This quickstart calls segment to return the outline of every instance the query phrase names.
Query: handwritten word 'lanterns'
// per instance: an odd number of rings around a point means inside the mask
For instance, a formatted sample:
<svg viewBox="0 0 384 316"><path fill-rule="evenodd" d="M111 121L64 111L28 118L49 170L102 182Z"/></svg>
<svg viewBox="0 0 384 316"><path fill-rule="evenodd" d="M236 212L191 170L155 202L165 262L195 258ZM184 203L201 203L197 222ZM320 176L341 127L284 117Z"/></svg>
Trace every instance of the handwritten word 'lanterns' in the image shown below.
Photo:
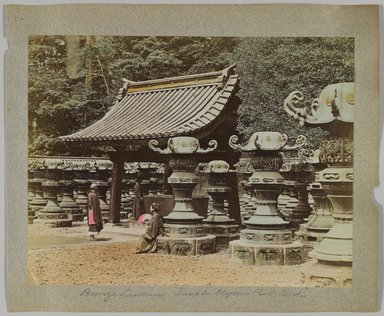
<svg viewBox="0 0 384 316"><path fill-rule="evenodd" d="M354 83L340 83L327 86L321 93L319 97L312 102L310 110L308 110L303 102L304 98L302 92L294 91L285 99L284 108L288 114L299 120L300 124L312 127L319 127L330 132L329 137L320 144L319 162L327 164L327 168L319 172L318 180L333 205L335 222L333 226L318 245L309 255L319 261L304 273L304 281L322 286L332 286L349 285L352 281L352 224L353 214L352 205L353 183L353 133L354 111Z"/></svg>
<svg viewBox="0 0 384 316"><path fill-rule="evenodd" d="M173 189L175 204L171 213L164 217L165 223L164 225L166 236L158 237L157 242L157 249L159 253L164 253L174 255L191 255L206 254L215 252L215 236L207 234L203 222L203 217L197 214L192 205L192 191L198 182L198 178L194 171L197 167L200 155L213 151L217 148L217 142L213 140L209 142L209 149L204 149L200 148L200 143L196 138L190 137L176 137L168 139L168 145L166 149L159 149L157 140L151 140L148 145L152 150L161 154L169 155L169 166L173 171L168 180Z"/></svg>
<svg viewBox="0 0 384 316"><path fill-rule="evenodd" d="M243 222L246 228L240 232L240 240L230 241L229 248L232 260L252 265L289 265L302 263L303 259L303 251L300 243L292 241L292 233L288 230L289 222L283 220L279 215L277 205L277 199L283 185L284 179L278 171L281 167L283 162L281 152L300 148L306 141L305 136L299 136L294 146L286 146L288 138L286 134L275 132L256 132L251 136L246 145L242 146L237 143L238 139L237 136L231 136L229 143L231 147L242 152L244 156L249 157L253 172L248 181L248 185L252 187L256 198L256 208L249 219Z"/></svg>

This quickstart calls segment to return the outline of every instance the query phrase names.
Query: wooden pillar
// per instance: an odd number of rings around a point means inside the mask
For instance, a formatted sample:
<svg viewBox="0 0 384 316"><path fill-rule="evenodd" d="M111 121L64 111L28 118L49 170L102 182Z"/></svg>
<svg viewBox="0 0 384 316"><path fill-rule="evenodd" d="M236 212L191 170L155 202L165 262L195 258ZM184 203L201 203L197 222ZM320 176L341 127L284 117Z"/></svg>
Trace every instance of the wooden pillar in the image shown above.
<svg viewBox="0 0 384 316"><path fill-rule="evenodd" d="M121 200L122 187L122 183L124 168L124 159L119 159L114 161L113 162L112 177L111 188L110 203L109 222L114 223L120 223Z"/></svg>

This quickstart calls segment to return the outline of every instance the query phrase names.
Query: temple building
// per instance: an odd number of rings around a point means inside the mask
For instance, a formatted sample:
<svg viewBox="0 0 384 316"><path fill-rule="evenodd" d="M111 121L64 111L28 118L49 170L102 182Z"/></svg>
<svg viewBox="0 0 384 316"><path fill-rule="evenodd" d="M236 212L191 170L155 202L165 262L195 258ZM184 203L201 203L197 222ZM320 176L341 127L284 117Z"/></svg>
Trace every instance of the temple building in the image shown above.
<svg viewBox="0 0 384 316"><path fill-rule="evenodd" d="M239 159L240 154L232 150L228 144L229 135L234 134L237 121L237 111L240 100L236 93L239 88L239 77L235 74L233 65L221 71L137 82L125 80L115 103L103 118L91 125L73 134L60 137L62 141L67 142L74 146L85 146L108 145L115 150L108 153L113 164L110 198L110 207L109 222L120 223L121 196L123 184L124 162L167 162L166 158L162 155L151 150L148 145L150 140L156 140L160 146L164 147L170 137L189 136L198 139L202 147L207 147L210 140L215 139L218 144L216 150L207 154L202 158L201 163L225 158L229 165L235 164ZM240 219L236 173L229 174L229 182L233 186L231 194L228 198L229 208L229 216L238 220Z"/></svg>

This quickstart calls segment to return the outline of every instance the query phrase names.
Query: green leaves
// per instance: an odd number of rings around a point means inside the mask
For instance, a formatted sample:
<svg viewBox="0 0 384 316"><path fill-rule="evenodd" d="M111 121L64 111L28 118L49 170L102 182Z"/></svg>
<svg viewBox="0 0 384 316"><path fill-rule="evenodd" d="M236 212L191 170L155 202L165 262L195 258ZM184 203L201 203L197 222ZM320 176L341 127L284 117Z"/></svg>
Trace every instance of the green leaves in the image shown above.
<svg viewBox="0 0 384 316"><path fill-rule="evenodd" d="M238 131L248 138L254 131L269 130L284 132L293 137L302 132L317 141L324 137L324 133L316 129L299 128L297 122L283 111L282 105L288 94L294 90L301 90L308 99L315 98L327 84L354 80L353 40L346 38L242 38L220 37L117 37L94 36L91 45L87 45L84 37L79 37L79 45L76 49L74 64L79 63L78 75L71 79L67 76L68 48L68 38L64 36L34 36L29 39L29 74L28 101L30 154L47 154L58 155L67 153L72 155L97 153L91 149L84 152L77 148L71 148L58 141L58 136L72 133L91 124L103 116L112 105L122 84L122 78L138 81L221 70L236 61L241 83L239 95L243 102L238 110L239 116ZM86 78L90 84L88 89L85 84Z"/></svg>
<svg viewBox="0 0 384 316"><path fill-rule="evenodd" d="M353 40L346 38L247 38L240 43L234 53L234 59L237 63L237 70L241 79L241 89L239 94L242 100L242 104L239 109L239 120L238 129L246 138L256 131L269 130L284 132L294 137L301 133L306 134L315 145L326 135L317 129L312 131L306 128L299 128L297 122L285 113L282 106L285 99L293 90L301 90L309 101L317 97L323 88L329 84L354 80L354 69Z"/></svg>

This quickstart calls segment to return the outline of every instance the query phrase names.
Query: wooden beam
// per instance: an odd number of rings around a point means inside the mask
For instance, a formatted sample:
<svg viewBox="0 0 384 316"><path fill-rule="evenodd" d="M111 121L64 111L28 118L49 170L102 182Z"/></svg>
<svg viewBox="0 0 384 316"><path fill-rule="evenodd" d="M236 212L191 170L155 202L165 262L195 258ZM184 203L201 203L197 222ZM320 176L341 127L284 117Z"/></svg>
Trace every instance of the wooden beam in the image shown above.
<svg viewBox="0 0 384 316"><path fill-rule="evenodd" d="M116 223L120 223L121 200L122 187L122 183L124 168L124 159L119 159L114 161L113 162L112 176L111 189L110 207L109 218L109 222Z"/></svg>

